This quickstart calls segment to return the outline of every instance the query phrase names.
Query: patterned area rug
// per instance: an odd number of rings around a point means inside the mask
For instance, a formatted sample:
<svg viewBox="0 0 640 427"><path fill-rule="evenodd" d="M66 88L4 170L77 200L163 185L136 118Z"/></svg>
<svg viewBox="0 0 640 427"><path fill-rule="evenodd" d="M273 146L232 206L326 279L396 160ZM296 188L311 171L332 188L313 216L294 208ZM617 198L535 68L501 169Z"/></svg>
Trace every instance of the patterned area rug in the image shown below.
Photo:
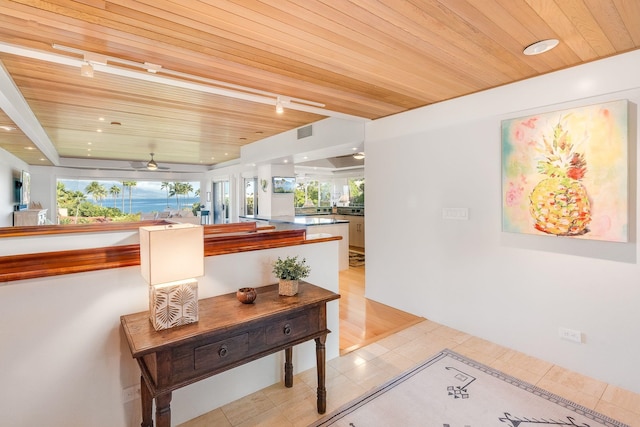
<svg viewBox="0 0 640 427"><path fill-rule="evenodd" d="M358 398L316 422L312 426L356 427L387 426L470 427L499 427L563 426L584 427L608 426L613 427L629 427L624 424L500 372L445 348L441 353L380 387Z"/></svg>
<svg viewBox="0 0 640 427"><path fill-rule="evenodd" d="M361 266L365 264L365 255L362 253L353 251L349 251L349 266L354 267Z"/></svg>

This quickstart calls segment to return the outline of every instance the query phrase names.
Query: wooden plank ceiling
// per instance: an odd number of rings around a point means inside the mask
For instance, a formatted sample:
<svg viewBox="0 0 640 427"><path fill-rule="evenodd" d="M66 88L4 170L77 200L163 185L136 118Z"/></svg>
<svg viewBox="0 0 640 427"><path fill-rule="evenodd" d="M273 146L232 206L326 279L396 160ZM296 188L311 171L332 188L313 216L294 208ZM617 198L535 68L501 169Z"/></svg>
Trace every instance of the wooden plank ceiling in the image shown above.
<svg viewBox="0 0 640 427"><path fill-rule="evenodd" d="M283 114L275 114L275 104L264 104L97 71L93 78L82 77L78 66L60 64L3 51L0 59L61 158L146 161L152 151L158 163L213 164L239 157L242 145L340 113L370 120L640 48L640 0L267 0L139 0L0 0L0 42L80 60L84 55L53 48L57 45L128 61L162 65L156 76L164 76L163 69L324 104L322 109L309 112L286 108ZM0 147L31 164L56 164L19 130L8 112L0 115ZM540 56L523 56L522 49L537 40L559 38L559 47ZM131 71L131 65L112 64Z"/></svg>

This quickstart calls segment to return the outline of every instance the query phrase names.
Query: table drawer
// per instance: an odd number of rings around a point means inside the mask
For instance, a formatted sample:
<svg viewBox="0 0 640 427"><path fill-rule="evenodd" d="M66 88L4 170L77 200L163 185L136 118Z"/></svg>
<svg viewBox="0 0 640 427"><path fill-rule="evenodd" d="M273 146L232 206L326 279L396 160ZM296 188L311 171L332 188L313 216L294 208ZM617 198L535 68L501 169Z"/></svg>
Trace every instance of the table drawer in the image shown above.
<svg viewBox="0 0 640 427"><path fill-rule="evenodd" d="M317 320L318 316L317 307L294 317L287 317L271 322L266 328L266 344L270 346L288 343L318 331L318 324Z"/></svg>
<svg viewBox="0 0 640 427"><path fill-rule="evenodd" d="M242 359L247 356L249 348L249 333L237 335L224 340L201 346L194 349L194 368L197 372L202 369L214 369Z"/></svg>

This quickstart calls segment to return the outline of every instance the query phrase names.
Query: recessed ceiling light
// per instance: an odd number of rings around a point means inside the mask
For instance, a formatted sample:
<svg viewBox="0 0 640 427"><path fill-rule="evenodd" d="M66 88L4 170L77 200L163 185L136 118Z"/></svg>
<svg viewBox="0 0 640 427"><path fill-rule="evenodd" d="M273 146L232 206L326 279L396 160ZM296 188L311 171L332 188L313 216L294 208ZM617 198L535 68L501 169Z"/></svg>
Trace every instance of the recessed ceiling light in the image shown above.
<svg viewBox="0 0 640 427"><path fill-rule="evenodd" d="M16 130L16 127L8 125L2 125L4 126L0 126L0 129L2 129L6 131L11 131Z"/></svg>
<svg viewBox="0 0 640 427"><path fill-rule="evenodd" d="M100 133L101 131L102 133L102 129L97 129L96 131Z"/></svg>
<svg viewBox="0 0 640 427"><path fill-rule="evenodd" d="M98 121L99 119L99 121L103 121L106 119L103 117L99 117Z"/></svg>
<svg viewBox="0 0 640 427"><path fill-rule="evenodd" d="M556 47L560 42L556 39L545 39L547 40L542 40L534 43L526 47L523 51L524 54L529 56L533 55L537 55L548 51Z"/></svg>
<svg viewBox="0 0 640 427"><path fill-rule="evenodd" d="M35 148L30 146L26 146L25 148L24 146L24 149L29 150L34 150Z"/></svg>

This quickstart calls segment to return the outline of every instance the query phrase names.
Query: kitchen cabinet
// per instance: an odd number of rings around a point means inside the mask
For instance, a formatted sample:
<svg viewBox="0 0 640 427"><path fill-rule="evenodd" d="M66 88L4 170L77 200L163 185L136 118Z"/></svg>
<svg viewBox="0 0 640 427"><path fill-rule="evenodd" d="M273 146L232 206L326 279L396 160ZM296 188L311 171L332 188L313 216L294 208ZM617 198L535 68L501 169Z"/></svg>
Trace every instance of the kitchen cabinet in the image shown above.
<svg viewBox="0 0 640 427"><path fill-rule="evenodd" d="M349 245L357 247L364 248L365 244L364 236L365 232L364 229L365 219L364 215L350 215L333 214L329 215L311 215L306 217L311 218L329 218L337 220L344 220L349 221Z"/></svg>
<svg viewBox="0 0 640 427"><path fill-rule="evenodd" d="M364 232L365 220L365 216L355 216L352 215L344 217L350 221L349 234L349 241L351 246L359 247L364 248L365 246Z"/></svg>

